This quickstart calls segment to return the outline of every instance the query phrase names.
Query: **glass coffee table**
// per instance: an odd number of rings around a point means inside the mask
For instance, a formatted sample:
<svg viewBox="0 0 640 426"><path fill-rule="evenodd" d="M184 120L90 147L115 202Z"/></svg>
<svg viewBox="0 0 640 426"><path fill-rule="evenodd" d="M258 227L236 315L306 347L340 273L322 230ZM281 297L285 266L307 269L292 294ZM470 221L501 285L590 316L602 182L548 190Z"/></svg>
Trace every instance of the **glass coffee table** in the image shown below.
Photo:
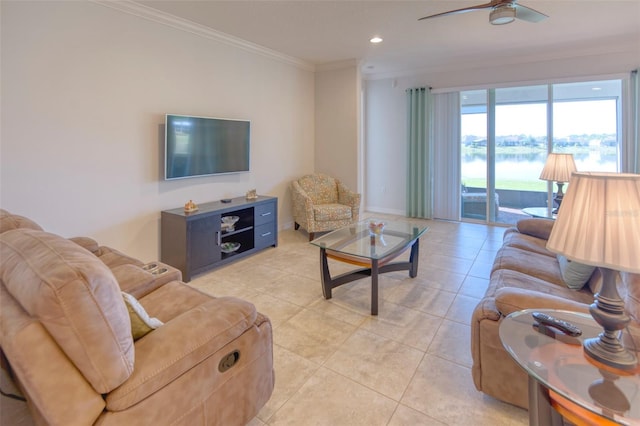
<svg viewBox="0 0 640 426"><path fill-rule="evenodd" d="M505 348L516 362L529 374L529 424L533 426L563 425L561 415L576 424L621 425L640 425L640 367L630 371L619 371L584 356L582 344L584 339L597 336L603 329L588 314L548 309L528 309L512 313L502 320L499 329L499 336ZM551 328L537 327L532 316L533 311L542 312L578 326L583 332L579 337L571 337Z"/></svg>
<svg viewBox="0 0 640 426"><path fill-rule="evenodd" d="M378 275L385 272L408 270L411 278L416 277L418 269L419 239L428 229L426 225L417 222L369 219L334 231L315 239L310 243L320 248L320 262L323 296L327 299L332 299L332 289L364 277L371 277L371 315L378 315ZM332 259L362 267L363 268L332 277L329 270L328 259ZM391 262L408 249L412 250L408 261ZM370 231L371 222L376 223L384 222L384 228L377 233Z"/></svg>

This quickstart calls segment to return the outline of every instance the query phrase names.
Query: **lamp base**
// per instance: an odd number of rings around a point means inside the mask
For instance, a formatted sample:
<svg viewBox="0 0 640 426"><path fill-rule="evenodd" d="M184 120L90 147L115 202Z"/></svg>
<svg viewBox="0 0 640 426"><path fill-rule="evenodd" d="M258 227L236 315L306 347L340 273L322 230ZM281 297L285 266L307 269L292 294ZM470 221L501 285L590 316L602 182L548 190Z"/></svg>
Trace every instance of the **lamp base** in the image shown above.
<svg viewBox="0 0 640 426"><path fill-rule="evenodd" d="M633 370L637 365L637 360L636 355L624 348L617 338L611 339L605 336L606 332L602 332L597 338L584 339L583 345L585 354L591 358L607 366L621 370Z"/></svg>
<svg viewBox="0 0 640 426"><path fill-rule="evenodd" d="M634 353L624 348L619 339L620 331L624 329L631 320L624 310L624 302L620 297L617 290L615 271L604 267L599 267L602 277L602 286L600 290L595 296L595 302L590 306L589 311L596 322L604 328L597 338L586 339L583 343L585 354L595 360L605 365L616 369L625 370L634 369L637 365L637 357Z"/></svg>
<svg viewBox="0 0 640 426"><path fill-rule="evenodd" d="M559 210L564 196L563 189L564 183L562 182L556 182L558 188L555 198L554 196L554 201L557 205L557 206L552 212L553 214L557 214Z"/></svg>

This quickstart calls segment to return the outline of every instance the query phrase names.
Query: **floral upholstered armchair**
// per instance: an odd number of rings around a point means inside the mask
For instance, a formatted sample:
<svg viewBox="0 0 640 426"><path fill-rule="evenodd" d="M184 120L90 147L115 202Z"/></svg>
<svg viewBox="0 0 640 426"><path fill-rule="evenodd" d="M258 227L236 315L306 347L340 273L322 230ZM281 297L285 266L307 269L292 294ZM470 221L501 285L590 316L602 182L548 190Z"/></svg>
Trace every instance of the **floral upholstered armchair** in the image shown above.
<svg viewBox="0 0 640 426"><path fill-rule="evenodd" d="M314 232L330 231L350 224L358 220L361 199L361 195L352 191L337 179L323 174L311 174L302 177L292 183L293 206L293 214L296 230L301 227L308 232L310 241L314 238Z"/></svg>

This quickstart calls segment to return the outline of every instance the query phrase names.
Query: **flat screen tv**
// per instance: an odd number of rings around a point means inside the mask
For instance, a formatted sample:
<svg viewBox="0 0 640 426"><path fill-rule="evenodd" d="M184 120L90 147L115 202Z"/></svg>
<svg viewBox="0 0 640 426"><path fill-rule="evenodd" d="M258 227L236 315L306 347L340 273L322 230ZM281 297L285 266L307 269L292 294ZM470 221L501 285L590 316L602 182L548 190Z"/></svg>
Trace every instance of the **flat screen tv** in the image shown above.
<svg viewBox="0 0 640 426"><path fill-rule="evenodd" d="M248 172L250 168L250 122L246 120L240 120L202 117L167 114L165 122L165 180L233 173Z"/></svg>

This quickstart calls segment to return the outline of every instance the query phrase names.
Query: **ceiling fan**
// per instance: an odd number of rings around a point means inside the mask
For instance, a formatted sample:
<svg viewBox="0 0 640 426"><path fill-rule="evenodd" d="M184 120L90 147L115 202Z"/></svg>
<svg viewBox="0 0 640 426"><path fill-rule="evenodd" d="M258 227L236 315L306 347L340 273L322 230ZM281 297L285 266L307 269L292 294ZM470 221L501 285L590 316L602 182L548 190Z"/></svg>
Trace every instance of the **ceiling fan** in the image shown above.
<svg viewBox="0 0 640 426"><path fill-rule="evenodd" d="M516 19L520 19L529 22L537 23L549 17L547 15L525 6L517 4L517 0L492 0L491 2L484 4L449 11L420 18L419 20L423 20L438 17L469 12L487 9L491 9L489 20L491 24L496 25L508 24Z"/></svg>

